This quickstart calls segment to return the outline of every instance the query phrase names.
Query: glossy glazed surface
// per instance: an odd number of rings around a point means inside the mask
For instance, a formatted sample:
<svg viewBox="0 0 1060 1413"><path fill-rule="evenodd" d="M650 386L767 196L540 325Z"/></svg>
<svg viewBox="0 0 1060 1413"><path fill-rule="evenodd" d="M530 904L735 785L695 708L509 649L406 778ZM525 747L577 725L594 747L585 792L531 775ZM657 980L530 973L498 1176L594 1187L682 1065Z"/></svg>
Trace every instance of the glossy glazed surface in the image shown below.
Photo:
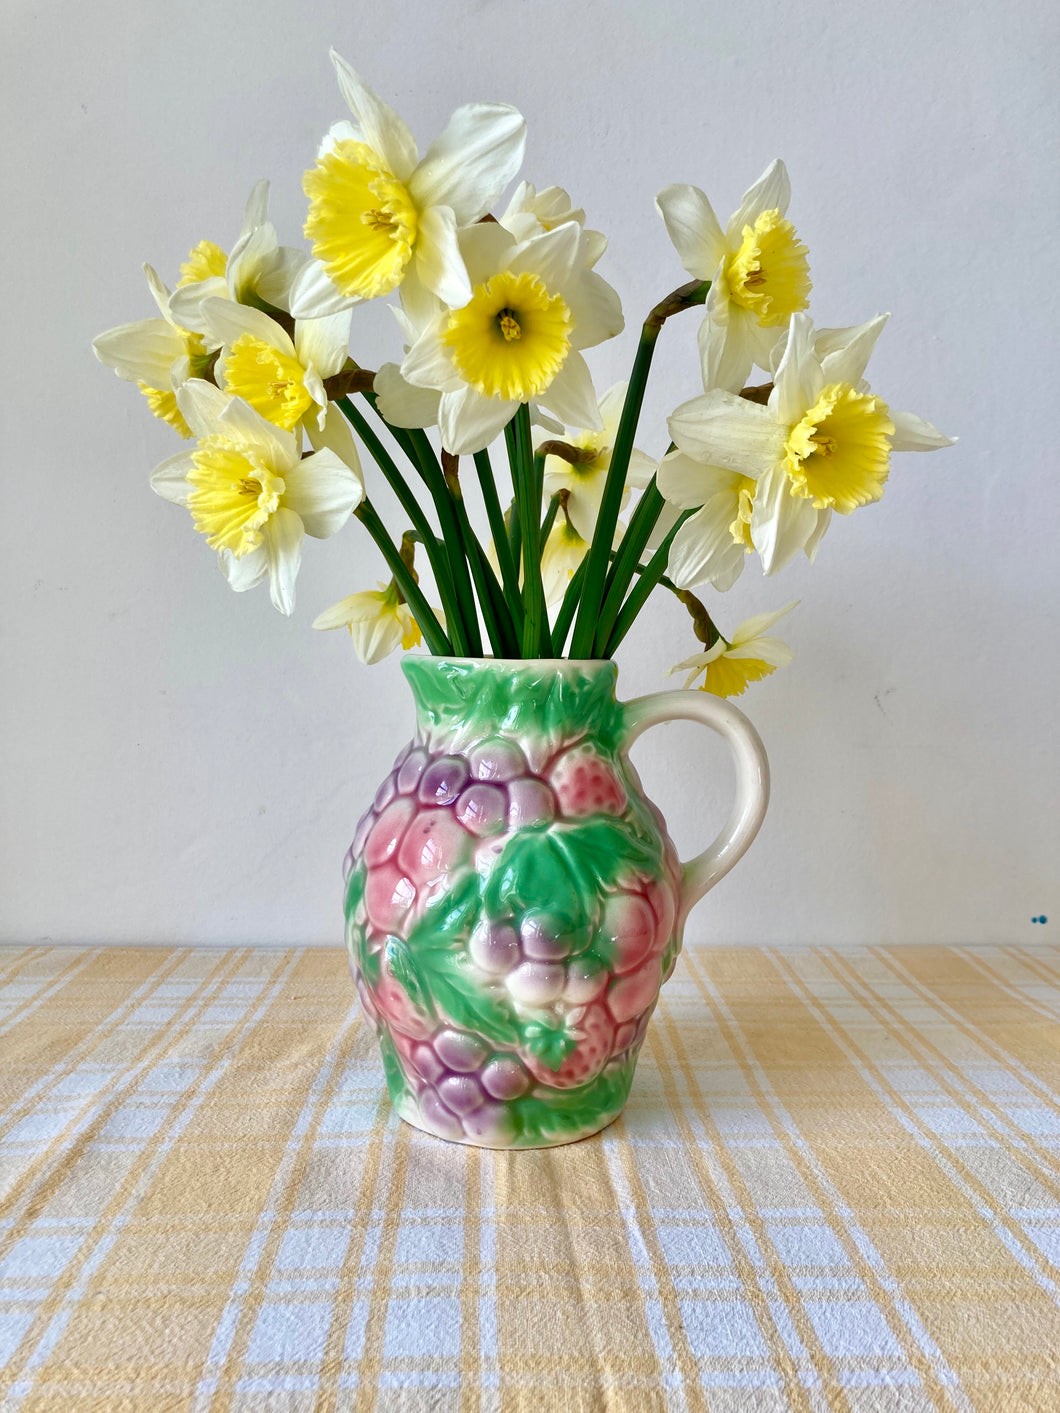
<svg viewBox="0 0 1060 1413"><path fill-rule="evenodd" d="M617 1117L627 1096L648 1020L679 949L682 870L660 814L646 799L624 749L628 730L610 662L526 663L410 658L404 663L417 708L417 736L399 755L357 830L345 864L347 940L359 995L380 1039L392 1102L405 1120L443 1138L490 1148L549 1146L593 1134Z"/></svg>

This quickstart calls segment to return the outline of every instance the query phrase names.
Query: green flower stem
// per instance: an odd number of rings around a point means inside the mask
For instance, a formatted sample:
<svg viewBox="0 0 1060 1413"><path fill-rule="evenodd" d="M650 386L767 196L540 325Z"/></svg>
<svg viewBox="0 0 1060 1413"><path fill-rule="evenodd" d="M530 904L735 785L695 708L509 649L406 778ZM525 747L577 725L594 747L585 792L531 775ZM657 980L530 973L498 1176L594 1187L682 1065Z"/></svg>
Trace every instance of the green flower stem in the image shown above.
<svg viewBox="0 0 1060 1413"><path fill-rule="evenodd" d="M431 561L432 569L437 580L440 565L443 575L448 576L446 560L439 552L440 546L424 511L397 465L368 423L348 397L344 396L336 399L337 405L357 432L359 437L378 465L419 535Z"/></svg>
<svg viewBox="0 0 1060 1413"><path fill-rule="evenodd" d="M419 473L432 497L438 517L444 543L444 554L439 547L439 560L443 565L444 584L432 560L448 631L458 655L478 656L482 653L474 598L457 521L434 449L422 429L399 428L389 423L379 410L374 392L362 388L362 394Z"/></svg>
<svg viewBox="0 0 1060 1413"><path fill-rule="evenodd" d="M594 655L597 631L603 600L605 581L623 495L628 467L656 341L664 323L671 315L704 302L710 287L709 281L691 283L675 291L653 309L644 323L619 423L600 508L588 557L588 563L571 650L571 657L586 658Z"/></svg>
<svg viewBox="0 0 1060 1413"><path fill-rule="evenodd" d="M365 497L353 512L368 531L384 556L400 591L415 619L431 652L436 655L452 654L453 646L401 556L400 550L394 543L370 501Z"/></svg>
<svg viewBox="0 0 1060 1413"><path fill-rule="evenodd" d="M500 503L488 450L483 450L474 454L474 461L492 538L502 578L507 605L514 621L517 632L521 633L523 617L518 572L508 539L508 533Z"/></svg>
<svg viewBox="0 0 1060 1413"><path fill-rule="evenodd" d="M665 575L671 545L680 527L695 511L687 509L680 517L647 564L641 571L639 581L627 599L618 615L603 656L612 656L624 638L652 592Z"/></svg>
<svg viewBox="0 0 1060 1413"><path fill-rule="evenodd" d="M607 576L595 643L596 654L602 654L645 547L666 502L658 490L654 475L636 506Z"/></svg>
<svg viewBox="0 0 1060 1413"><path fill-rule="evenodd" d="M542 550L551 532L562 500L563 492L559 491L550 498L549 505L542 522L539 537L539 545Z"/></svg>
<svg viewBox="0 0 1060 1413"><path fill-rule="evenodd" d="M565 643L578 603L587 568L588 556L585 555L575 571L569 583L552 631L554 651L562 656Z"/></svg>
<svg viewBox="0 0 1060 1413"><path fill-rule="evenodd" d="M354 428L364 445L378 465L419 535L424 545L442 604L447 623L459 622L456 592L450 568L450 556L432 529L423 509L394 460L366 420L349 397L336 398L336 403ZM415 466L410 446L401 434L404 429L392 428L382 419ZM367 391L365 396L375 408L374 395Z"/></svg>
<svg viewBox="0 0 1060 1413"><path fill-rule="evenodd" d="M540 520L540 503L536 495L537 479L534 464L528 405L523 402L505 431L519 517L523 572L523 595L524 619L521 643L523 657L551 656L552 648L548 627L540 565L540 549L538 539Z"/></svg>
<svg viewBox="0 0 1060 1413"><path fill-rule="evenodd" d="M452 499L461 536L463 551L469 563L475 588L494 655L504 657L514 656L518 650L518 640L514 626L491 566L472 528L464 502L459 479L459 458L443 452L442 464L446 485Z"/></svg>
<svg viewBox="0 0 1060 1413"><path fill-rule="evenodd" d="M458 639L464 645L457 649L469 656L482 656L482 647L474 595L461 533L452 497L433 447L423 429L408 429L408 436L425 483L433 498L449 557L460 620L459 627L454 623L452 630L455 643Z"/></svg>

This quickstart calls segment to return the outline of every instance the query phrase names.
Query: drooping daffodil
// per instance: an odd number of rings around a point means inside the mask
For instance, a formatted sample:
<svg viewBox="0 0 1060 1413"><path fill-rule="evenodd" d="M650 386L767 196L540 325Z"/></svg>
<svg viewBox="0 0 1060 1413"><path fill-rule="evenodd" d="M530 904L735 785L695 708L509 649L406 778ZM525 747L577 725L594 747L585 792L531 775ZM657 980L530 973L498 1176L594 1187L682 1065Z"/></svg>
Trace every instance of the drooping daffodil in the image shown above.
<svg viewBox="0 0 1060 1413"><path fill-rule="evenodd" d="M201 335L180 326L173 318L170 307L170 292L151 265L144 265L149 288L159 310L160 317L123 324L102 333L93 340L93 349L97 359L124 380L135 382L144 396L153 415L174 428L186 440L193 435L177 404L176 390L191 377L201 377L208 368L212 353Z"/></svg>
<svg viewBox="0 0 1060 1413"><path fill-rule="evenodd" d="M399 648L407 651L421 643L421 632L408 606L402 598L395 582L391 580L389 585L379 582L378 590L354 593L323 612L313 621L313 628L326 630L345 627L349 630L357 656L366 665L375 664Z"/></svg>
<svg viewBox="0 0 1060 1413"><path fill-rule="evenodd" d="M219 298L241 304L264 303L286 311L292 280L308 259L303 251L280 245L275 228L268 218L269 182L263 179L254 186L246 203L242 229L229 255L211 240L200 241L181 268L181 277L170 301L172 316L185 328L203 334L208 332L203 306L206 299Z"/></svg>
<svg viewBox="0 0 1060 1413"><path fill-rule="evenodd" d="M472 103L457 109L421 161L410 129L400 117L368 87L350 65L332 50L339 87L356 121L334 124L319 150L316 165L306 173L303 185L310 204L305 229L314 257L297 277L290 308L297 317L321 317L357 302L392 293L408 275L455 309L470 300L472 287L460 253L457 231L484 216L519 170L525 145L525 122L516 109L502 104Z"/></svg>
<svg viewBox="0 0 1060 1413"><path fill-rule="evenodd" d="M588 267L594 266L607 248L607 239L601 232L585 228L586 213L583 208L573 208L570 196L563 188L552 186L539 190L531 183L523 181L516 189L504 213L496 219L520 241L550 230L569 221L575 221L582 228L583 258Z"/></svg>
<svg viewBox="0 0 1060 1413"><path fill-rule="evenodd" d="M550 610L562 602L570 582L589 549L590 541L579 534L566 512L566 507L561 507L556 516L547 538L541 549L541 575L545 601Z"/></svg>
<svg viewBox="0 0 1060 1413"><path fill-rule="evenodd" d="M730 641L720 636L708 650L692 656L668 670L668 675L683 671L689 672L683 687L690 688L701 674L705 677L698 689L723 697L740 696L750 683L760 680L792 661L793 654L789 646L779 639L768 635L768 630L783 616L796 606L796 600L779 610L747 619L738 626Z"/></svg>
<svg viewBox="0 0 1060 1413"><path fill-rule="evenodd" d="M755 363L768 369L771 349L794 313L806 309L811 286L806 248L786 215L790 197L790 182L784 163L776 159L746 194L723 232L707 196L696 186L675 183L661 190L655 202L684 267L695 279L712 281L698 338L705 386L739 392Z"/></svg>
<svg viewBox="0 0 1060 1413"><path fill-rule="evenodd" d="M601 425L598 430L584 429L566 435L563 440L587 455L587 459L571 463L556 454L547 454L544 463L543 493L546 500L561 491L567 491L564 508L568 519L583 541L591 541L599 513L627 388L625 383L615 384L600 400L597 411ZM631 488L645 488L656 468L655 460L635 447L630 455L622 504L626 504ZM537 440L539 447L547 443L539 436Z"/></svg>
<svg viewBox="0 0 1060 1413"><path fill-rule="evenodd" d="M359 469L347 464L327 447L302 458L299 437L266 420L241 398L230 397L205 380L191 379L177 393L179 408L198 441L193 449L160 463L152 475L152 488L165 499L188 507L195 527L219 553L220 567L237 593L254 587L268 577L273 605L284 615L292 613L304 534L325 539L340 530L365 493Z"/></svg>
<svg viewBox="0 0 1060 1413"><path fill-rule="evenodd" d="M427 409L423 389L440 393L436 414L443 447L454 455L468 454L485 448L512 418L521 402L537 402L565 424L598 430L602 423L588 367L580 351L617 334L624 327L617 292L585 264L580 227L573 221L520 242L498 223L479 224L462 233L461 247L473 288L472 298L457 310L438 305L432 314L421 307L418 324L407 314L411 345L396 377L388 377L384 415L400 425L418 425L413 419Z"/></svg>
<svg viewBox="0 0 1060 1413"><path fill-rule="evenodd" d="M767 404L763 405L716 388L679 406L669 420L671 438L686 457L707 467L721 467L756 484L739 486L751 496L749 538L768 575L781 569L802 549L812 556L835 511L847 515L860 506L879 500L888 478L891 451L927 451L952 444L953 440L914 414L895 411L870 390L862 375L887 316L880 316L859 326L816 332L807 315L794 314ZM684 461L678 485L670 490L692 504L694 474ZM705 507L717 478L700 472Z"/></svg>

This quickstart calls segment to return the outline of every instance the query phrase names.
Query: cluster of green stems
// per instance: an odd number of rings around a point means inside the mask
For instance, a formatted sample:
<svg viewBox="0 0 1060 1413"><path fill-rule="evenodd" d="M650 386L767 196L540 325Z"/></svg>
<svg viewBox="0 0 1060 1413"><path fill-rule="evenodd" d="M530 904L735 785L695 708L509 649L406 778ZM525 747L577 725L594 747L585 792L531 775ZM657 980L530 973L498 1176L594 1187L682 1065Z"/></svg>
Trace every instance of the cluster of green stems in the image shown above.
<svg viewBox="0 0 1060 1413"><path fill-rule="evenodd" d="M488 449L473 453L475 472L495 552L496 569L470 523L461 486L459 458L443 451L439 457L424 430L395 427L383 419L368 380L353 371L335 391L337 403L379 468L413 527L404 538L422 544L438 590L443 619L429 606L414 571L367 496L354 511L379 548L432 654L480 657L484 652L478 609L495 657L603 659L612 657L656 586L664 583L671 543L690 510L681 516L645 564L640 561L665 504L653 476L633 511L617 552L613 547L636 432L657 337L668 316L704 303L710 282L691 282L658 304L645 319L626 393L591 544L569 584L553 622L549 622L541 571L542 551L560 506L562 492L543 505L544 453L533 448L528 404L523 403L504 431L514 497L508 515L503 512ZM361 396L404 455L433 503L437 531L399 466L353 397Z"/></svg>

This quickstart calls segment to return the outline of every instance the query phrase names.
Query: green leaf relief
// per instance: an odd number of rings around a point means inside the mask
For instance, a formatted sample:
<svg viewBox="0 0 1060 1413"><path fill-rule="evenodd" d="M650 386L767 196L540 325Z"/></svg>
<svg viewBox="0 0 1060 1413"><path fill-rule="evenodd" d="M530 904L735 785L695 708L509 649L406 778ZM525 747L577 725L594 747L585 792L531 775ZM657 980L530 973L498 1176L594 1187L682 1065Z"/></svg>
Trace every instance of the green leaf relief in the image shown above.
<svg viewBox="0 0 1060 1413"><path fill-rule="evenodd" d="M608 1066L595 1080L573 1089L548 1091L547 1096L541 1097L533 1091L509 1103L508 1110L523 1145L551 1142L563 1137L575 1138L598 1127L618 1114L627 1099L637 1061L635 1056L618 1065Z"/></svg>

